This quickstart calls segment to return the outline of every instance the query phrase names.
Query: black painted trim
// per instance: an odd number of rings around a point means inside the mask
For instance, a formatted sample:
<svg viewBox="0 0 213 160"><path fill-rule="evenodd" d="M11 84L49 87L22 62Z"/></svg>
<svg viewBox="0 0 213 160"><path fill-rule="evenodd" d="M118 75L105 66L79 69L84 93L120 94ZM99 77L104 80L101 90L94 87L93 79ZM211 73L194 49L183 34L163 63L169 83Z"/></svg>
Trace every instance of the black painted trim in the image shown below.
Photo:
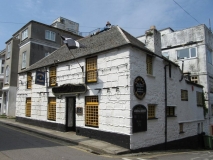
<svg viewBox="0 0 213 160"><path fill-rule="evenodd" d="M27 124L41 127L54 130L65 132L66 130L66 126L63 124L55 123L44 121L32 119L23 117L16 117L16 121L18 122Z"/></svg>
<svg viewBox="0 0 213 160"><path fill-rule="evenodd" d="M121 134L117 133L107 132L96 130L86 128L76 127L76 134L79 135L85 136L87 137L96 139L108 142L125 148L130 149L130 136L128 135Z"/></svg>

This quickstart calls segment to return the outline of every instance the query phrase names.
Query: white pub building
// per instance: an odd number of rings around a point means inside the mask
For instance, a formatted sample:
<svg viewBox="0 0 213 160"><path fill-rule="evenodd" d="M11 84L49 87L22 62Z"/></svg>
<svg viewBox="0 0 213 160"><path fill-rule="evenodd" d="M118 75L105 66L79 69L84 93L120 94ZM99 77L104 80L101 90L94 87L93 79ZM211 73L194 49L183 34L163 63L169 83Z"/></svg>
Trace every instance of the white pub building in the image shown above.
<svg viewBox="0 0 213 160"><path fill-rule="evenodd" d="M39 61L27 69L19 72L19 87L17 92L16 109L16 121L36 125L61 131L74 131L77 135L81 135L106 141L133 150L154 147L162 148L166 144L168 148L173 148L194 147L199 145L198 139L200 133L208 131L208 122L205 118L203 94L203 87L192 82L184 76L177 64L165 58L161 54L161 45L160 34L154 27L146 32L146 45L119 27L114 25L108 30L98 34L80 39L78 42L87 47L69 50L65 45Z"/></svg>

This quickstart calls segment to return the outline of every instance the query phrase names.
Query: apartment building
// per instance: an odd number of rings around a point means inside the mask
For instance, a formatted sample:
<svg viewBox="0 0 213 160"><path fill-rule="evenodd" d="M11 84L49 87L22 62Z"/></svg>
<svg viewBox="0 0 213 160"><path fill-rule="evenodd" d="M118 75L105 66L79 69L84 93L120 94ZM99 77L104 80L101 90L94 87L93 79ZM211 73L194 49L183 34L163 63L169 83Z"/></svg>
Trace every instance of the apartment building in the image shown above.
<svg viewBox="0 0 213 160"><path fill-rule="evenodd" d="M5 49L1 51L0 52L0 112L1 114L2 102L2 94L3 92L2 91L4 79L4 74L5 66L4 68L5 62L5 54L6 50Z"/></svg>
<svg viewBox="0 0 213 160"><path fill-rule="evenodd" d="M19 88L18 83L19 85L18 78L18 72L22 71L22 70L27 68L33 64L46 56L47 56L60 47L63 43L61 40L60 35L70 37L76 40L77 39L81 38L81 36L71 32L35 21L30 21L16 32L12 36L6 43L5 58L5 78L3 86L3 98L1 114L5 113L8 116L15 116L16 98L16 93Z"/></svg>
<svg viewBox="0 0 213 160"><path fill-rule="evenodd" d="M141 42L124 30L118 26L112 26L111 28L97 34L83 38L77 41L87 47L70 50L64 45L47 57L42 59L28 68L19 72L19 88L17 95L16 121L41 126L55 130L64 131L73 131L77 134L102 140L133 150L155 147L162 149L166 143L168 148L196 148L198 145L198 134L204 132L208 129L203 107L204 103L202 99L203 86L192 82L182 76L182 72L177 64L169 60L161 55L161 37L159 32L154 28L149 30L147 47Z"/></svg>

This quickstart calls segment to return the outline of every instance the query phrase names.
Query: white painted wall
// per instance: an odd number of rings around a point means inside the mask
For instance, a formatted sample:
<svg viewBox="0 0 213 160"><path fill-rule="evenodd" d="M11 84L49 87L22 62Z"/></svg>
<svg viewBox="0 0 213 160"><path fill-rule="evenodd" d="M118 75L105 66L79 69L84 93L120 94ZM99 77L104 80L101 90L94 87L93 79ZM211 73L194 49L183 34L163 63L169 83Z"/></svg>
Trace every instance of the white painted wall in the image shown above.
<svg viewBox="0 0 213 160"><path fill-rule="evenodd" d="M136 149L138 148L151 146L155 144L164 143L165 137L164 132L165 118L165 102L164 73L164 69L165 63L159 58L154 58L153 65L153 75L147 75L146 70L146 54L136 49L132 49L130 53L131 57L130 62L130 80L131 92L130 96L131 102L131 113L134 106L138 104L141 104L148 108L148 104L156 104L156 118L159 119L148 120L148 128L146 132L132 133L131 131L131 149ZM205 131L206 131L207 127L207 123L203 121L205 121L202 107L198 107L196 104L196 91L202 92L202 88L199 88L193 85L193 92L192 89L192 85L187 85L184 79L180 82L179 81L181 78L181 72L179 68L172 65L172 76L170 79L168 76L168 66L167 69L167 95L168 100L167 105L170 106L175 106L176 117L168 117L168 134L167 141L171 141L192 136L197 135L197 123L203 122ZM133 90L133 86L134 79L138 76L143 77L146 83L147 89L146 95L143 100L138 100L134 95ZM189 100L187 101L181 101L181 89L188 90ZM179 123L184 123L184 134L179 134Z"/></svg>
<svg viewBox="0 0 213 160"><path fill-rule="evenodd" d="M93 84L88 84L88 92L77 97L76 98L76 107L81 107L85 108L85 96L99 95L99 128L87 127L84 122L85 116L85 110L83 110L83 115L76 115L76 126L86 128L108 132L112 132L120 134L130 135L131 149L135 149L149 146L165 142L164 141L164 115L165 111L164 96L164 67L165 63L160 59L155 57L153 63L153 75L146 75L146 55L143 51L130 47L123 47L120 49L116 49L98 54L98 82ZM177 117L168 118L168 141L176 140L197 134L197 123L203 122L206 126L201 108L195 105L196 99L196 91L202 91L202 88L194 87L194 91L191 91L191 85L186 84L183 79L180 83L181 72L178 68L173 66L172 69L172 78L168 78L168 105L176 106L176 113ZM32 114L31 118L56 123L65 124L65 98L63 95L62 99L57 99L56 110L56 121L51 121L47 120L47 103L48 97L54 97L50 88L32 83L32 90L26 89L26 84L27 78L26 74L21 74L19 77L23 84L19 84L19 89L17 95L17 105L16 116L25 117L25 103L26 97L32 97ZM132 108L138 104L143 104L146 108L148 104L156 104L156 116L158 119L152 120L148 120L148 129L146 132L132 133ZM57 82L59 86L63 84L70 83L76 84L80 83L84 83L85 74L82 74L81 69L76 61L73 60L69 62L58 64L57 69ZM133 89L133 81L138 76L143 77L147 85L147 93L143 100L139 100L134 96ZM180 96L180 89L187 89L191 95L189 95L189 101L181 101ZM184 123L184 129L185 133L179 135L179 123ZM77 59L81 66L85 66L85 58ZM49 92L49 94L40 95L38 92ZM33 82L35 79L35 71L33 71ZM114 87L119 87L118 92ZM102 88L99 92L96 88ZM109 93L105 88L109 88Z"/></svg>

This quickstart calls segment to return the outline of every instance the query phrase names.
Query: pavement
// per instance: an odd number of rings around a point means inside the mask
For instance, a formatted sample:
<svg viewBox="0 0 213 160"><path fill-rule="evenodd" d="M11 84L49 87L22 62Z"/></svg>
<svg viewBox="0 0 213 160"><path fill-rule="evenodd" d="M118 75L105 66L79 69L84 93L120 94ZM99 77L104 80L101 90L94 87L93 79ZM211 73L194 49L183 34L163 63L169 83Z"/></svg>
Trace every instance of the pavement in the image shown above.
<svg viewBox="0 0 213 160"><path fill-rule="evenodd" d="M54 130L44 128L36 126L26 124L18 122L16 122L15 118L0 118L0 123L5 125L17 128L28 131L36 133L46 137L55 139L71 143L75 145L78 145L79 147L92 153L99 154L119 155L124 154L130 153L130 150L113 144L98 140L87 137L76 135L76 133L74 132L62 132Z"/></svg>
<svg viewBox="0 0 213 160"><path fill-rule="evenodd" d="M174 154L190 152L198 151L200 150L189 150L185 149L181 150L174 150L160 151L140 152L136 153L132 153L131 150L118 146L107 142L94 139L87 137L76 135L76 133L74 132L62 132L32 125L24 124L25 123L16 122L15 118L2 118L0 115L0 124L2 124L16 128L31 132L50 138L70 143L77 146L82 149L95 154L102 155L114 155L114 156L118 155L122 155L126 157L139 157L137 156L144 157L150 157L162 155L170 155ZM208 151L206 150L202 150L202 149L199 151Z"/></svg>

